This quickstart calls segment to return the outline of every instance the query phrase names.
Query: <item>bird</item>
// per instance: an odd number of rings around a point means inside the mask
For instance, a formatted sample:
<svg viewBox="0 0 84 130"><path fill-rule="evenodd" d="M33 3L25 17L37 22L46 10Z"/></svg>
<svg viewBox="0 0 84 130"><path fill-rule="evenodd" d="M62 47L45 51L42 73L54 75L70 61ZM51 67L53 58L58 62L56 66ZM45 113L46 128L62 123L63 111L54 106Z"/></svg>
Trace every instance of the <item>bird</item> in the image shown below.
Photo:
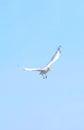
<svg viewBox="0 0 84 130"><path fill-rule="evenodd" d="M24 71L35 71L39 72L40 76L41 74L44 80L45 79L47 78L47 74L50 70L51 72L51 65L58 60L61 54L62 49L61 45L60 45L54 55L51 59L50 61L45 67L41 68L23 68Z"/></svg>

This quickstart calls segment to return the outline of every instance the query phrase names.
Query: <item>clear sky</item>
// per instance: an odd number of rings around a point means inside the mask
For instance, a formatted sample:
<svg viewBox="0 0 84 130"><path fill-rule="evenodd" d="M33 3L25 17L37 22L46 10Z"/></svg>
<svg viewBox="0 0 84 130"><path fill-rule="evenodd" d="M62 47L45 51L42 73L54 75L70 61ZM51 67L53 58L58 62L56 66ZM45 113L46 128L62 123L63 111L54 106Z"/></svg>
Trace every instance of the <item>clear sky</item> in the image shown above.
<svg viewBox="0 0 84 130"><path fill-rule="evenodd" d="M0 130L84 130L84 0L23 0L0 0ZM44 67L49 61L57 49L60 44L62 47L62 54L60 58L52 67L52 71L48 73L48 79L44 80L35 72L25 72L17 68L18 63L22 67Z"/></svg>

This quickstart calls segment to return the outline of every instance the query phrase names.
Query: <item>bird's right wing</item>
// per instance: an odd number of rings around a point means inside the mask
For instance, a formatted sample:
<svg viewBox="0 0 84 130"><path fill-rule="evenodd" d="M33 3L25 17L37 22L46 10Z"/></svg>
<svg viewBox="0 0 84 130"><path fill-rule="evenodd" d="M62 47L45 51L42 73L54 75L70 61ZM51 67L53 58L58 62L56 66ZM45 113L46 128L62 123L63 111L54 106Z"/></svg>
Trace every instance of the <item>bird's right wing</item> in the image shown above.
<svg viewBox="0 0 84 130"><path fill-rule="evenodd" d="M41 71L41 69L37 68L23 68L23 70L28 71Z"/></svg>

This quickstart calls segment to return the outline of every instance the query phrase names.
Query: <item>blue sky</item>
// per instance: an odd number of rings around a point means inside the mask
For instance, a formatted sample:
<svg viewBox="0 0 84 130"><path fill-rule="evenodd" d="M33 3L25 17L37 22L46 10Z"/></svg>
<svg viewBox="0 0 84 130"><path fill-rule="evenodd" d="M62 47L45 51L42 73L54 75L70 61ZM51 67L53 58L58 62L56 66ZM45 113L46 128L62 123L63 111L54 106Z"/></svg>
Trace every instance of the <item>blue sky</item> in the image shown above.
<svg viewBox="0 0 84 130"><path fill-rule="evenodd" d="M78 129L84 130L84 0L58 0L41 0L43 1L35 0L30 1L26 0L16 0L12 1L8 0L0 1L0 130L24 130L52 130L80 130ZM48 74L48 79L44 80L35 72L25 72L17 68L18 63L22 67L42 67L49 62L56 50L59 45L62 45L62 54L59 60L52 66L53 70Z"/></svg>

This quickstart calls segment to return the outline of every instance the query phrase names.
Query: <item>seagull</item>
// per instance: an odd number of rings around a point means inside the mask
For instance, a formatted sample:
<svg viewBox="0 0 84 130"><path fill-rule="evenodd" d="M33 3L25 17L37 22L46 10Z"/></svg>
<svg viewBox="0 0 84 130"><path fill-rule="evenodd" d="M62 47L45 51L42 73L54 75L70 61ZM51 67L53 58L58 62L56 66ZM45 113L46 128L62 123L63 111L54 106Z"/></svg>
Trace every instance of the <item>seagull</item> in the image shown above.
<svg viewBox="0 0 84 130"><path fill-rule="evenodd" d="M42 75L43 79L47 78L47 74L50 70L51 72L51 67L50 66L59 59L59 58L61 54L62 47L60 45L52 58L48 64L43 68L23 68L23 70L28 71L35 71L39 72L40 75Z"/></svg>

